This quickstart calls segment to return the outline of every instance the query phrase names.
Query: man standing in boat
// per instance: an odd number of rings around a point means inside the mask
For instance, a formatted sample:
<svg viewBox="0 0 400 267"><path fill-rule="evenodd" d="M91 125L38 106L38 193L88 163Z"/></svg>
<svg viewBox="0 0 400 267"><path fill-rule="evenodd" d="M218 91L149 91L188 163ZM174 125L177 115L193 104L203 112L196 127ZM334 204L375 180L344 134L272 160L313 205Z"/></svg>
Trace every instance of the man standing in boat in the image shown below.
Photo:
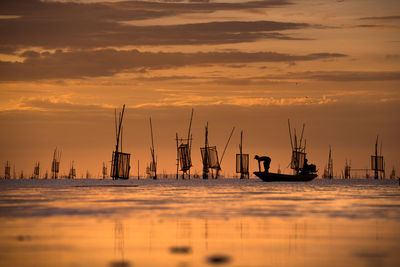
<svg viewBox="0 0 400 267"><path fill-rule="evenodd" d="M257 155L254 157L258 162L259 170L261 173L261 169L260 162L263 161L264 168L264 172L266 173L270 172L269 171L270 166L271 158L267 156L261 156L261 157Z"/></svg>

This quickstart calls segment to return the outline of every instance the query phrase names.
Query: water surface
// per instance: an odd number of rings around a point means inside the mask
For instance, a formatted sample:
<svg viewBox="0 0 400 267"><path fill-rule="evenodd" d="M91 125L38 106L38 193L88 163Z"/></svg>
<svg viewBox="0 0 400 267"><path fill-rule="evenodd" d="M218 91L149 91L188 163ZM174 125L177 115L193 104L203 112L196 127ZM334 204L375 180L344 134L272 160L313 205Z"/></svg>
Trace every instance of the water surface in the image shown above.
<svg viewBox="0 0 400 267"><path fill-rule="evenodd" d="M244 180L227 179L215 180L134 180L122 181L100 180L0 180L0 266L352 266L400 266L400 187L397 180L327 180L319 179L306 183L265 183L256 179Z"/></svg>

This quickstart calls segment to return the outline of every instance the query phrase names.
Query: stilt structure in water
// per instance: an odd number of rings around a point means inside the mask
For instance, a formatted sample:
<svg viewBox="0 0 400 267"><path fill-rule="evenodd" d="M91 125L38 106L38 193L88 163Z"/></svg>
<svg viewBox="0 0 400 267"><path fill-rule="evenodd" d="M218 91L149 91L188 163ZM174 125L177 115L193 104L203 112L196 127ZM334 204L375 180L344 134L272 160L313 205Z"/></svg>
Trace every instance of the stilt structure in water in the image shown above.
<svg viewBox="0 0 400 267"><path fill-rule="evenodd" d="M224 158L225 153L230 141L235 129L235 128L234 126L229 136L223 152L221 158L219 162L219 167L220 168L216 169L216 178L215 176L216 180L219 176L219 172L221 171L222 162Z"/></svg>
<svg viewBox="0 0 400 267"><path fill-rule="evenodd" d="M145 170L146 176L146 177L151 178L150 166L148 165L147 165Z"/></svg>
<svg viewBox="0 0 400 267"><path fill-rule="evenodd" d="M209 146L208 141L208 121L205 127L205 146L200 148L203 165L203 179L208 179L210 171L211 171L211 178L215 178L216 180L219 176L219 173L221 169L221 164L228 145L234 131L235 127L234 126L230 134L222 155L221 160L219 160L217 151L216 146ZM214 169L215 171L215 177L212 170Z"/></svg>
<svg viewBox="0 0 400 267"><path fill-rule="evenodd" d="M4 173L4 178L6 179L10 179L11 177L11 168L10 163L11 162L7 161L6 162Z"/></svg>
<svg viewBox="0 0 400 267"><path fill-rule="evenodd" d="M36 162L34 168L34 170L32 178L35 179L39 179L40 177L40 162Z"/></svg>
<svg viewBox="0 0 400 267"><path fill-rule="evenodd" d="M292 135L290 123L290 120L288 120L288 124L289 130L290 140L292 151L292 156L291 163L290 165L293 170L295 175L298 175L303 169L304 164L306 159L306 152L305 154L306 146L306 141L305 139L303 144L303 136L304 132L305 124L303 124L301 135L299 141L297 137L296 129L294 129L293 138Z"/></svg>
<svg viewBox="0 0 400 267"><path fill-rule="evenodd" d="M102 171L102 178L105 179L107 175L107 167L105 163L106 162L103 162Z"/></svg>
<svg viewBox="0 0 400 267"><path fill-rule="evenodd" d="M140 177L140 162L138 159L138 163L137 168L138 166L137 171L137 178L139 181Z"/></svg>
<svg viewBox="0 0 400 267"><path fill-rule="evenodd" d="M371 169L374 173L374 179L384 179L385 177L385 168L384 159L382 155L382 140L380 146L380 151L378 151L379 136L377 136L375 146L375 155L371 155Z"/></svg>
<svg viewBox="0 0 400 267"><path fill-rule="evenodd" d="M332 179L333 177L333 160L332 155L331 146L329 146L329 151L328 164L326 168L324 169L323 178L327 178Z"/></svg>
<svg viewBox="0 0 400 267"><path fill-rule="evenodd" d="M351 177L351 161L348 162L346 158L344 172L344 179L350 179Z"/></svg>
<svg viewBox="0 0 400 267"><path fill-rule="evenodd" d="M53 154L52 166L51 164L52 179L58 179L58 175L60 170L60 163L61 155L61 151L58 151L56 147Z"/></svg>
<svg viewBox="0 0 400 267"><path fill-rule="evenodd" d="M24 175L23 170L21 170L20 175L19 179L20 177L20 179L24 179Z"/></svg>
<svg viewBox="0 0 400 267"><path fill-rule="evenodd" d="M393 167L390 175L390 179L395 179L396 177L396 172L394 166Z"/></svg>
<svg viewBox="0 0 400 267"><path fill-rule="evenodd" d="M123 107L122 112L120 112L118 118L118 122L115 109L115 121L116 143L116 147L114 152L113 150L111 165L111 172L110 176L111 176L113 180L122 179L129 179L130 165L130 153L122 153L122 137L123 129L122 125L125 108L125 104Z"/></svg>
<svg viewBox="0 0 400 267"><path fill-rule="evenodd" d="M74 167L74 161L72 161L71 164L68 176L69 179L75 179L76 177L76 169Z"/></svg>
<svg viewBox="0 0 400 267"><path fill-rule="evenodd" d="M152 121L150 116L150 125L151 141L151 145L150 149L152 160L150 163L150 174L151 176L154 180L157 179L157 161L155 153L154 143L152 125ZM139 178L139 175L138 176Z"/></svg>
<svg viewBox="0 0 400 267"><path fill-rule="evenodd" d="M217 151L215 146L211 147L209 146L208 141L208 121L205 127L205 142L204 147L200 147L203 166L203 171L202 178L204 179L208 179L209 177L210 168L219 168L219 164Z"/></svg>
<svg viewBox="0 0 400 267"><path fill-rule="evenodd" d="M179 176L179 171L183 172L182 173L182 178L184 179L185 178L185 174L188 174L188 178L190 179L190 168L192 167L191 156L192 137L191 132L191 128L194 110L192 108L191 114L188 132L187 138L186 139L178 137L178 133L176 133L177 158L176 180Z"/></svg>
<svg viewBox="0 0 400 267"><path fill-rule="evenodd" d="M249 178L249 154L243 154L243 131L241 131L241 134L239 148L239 154L236 154L236 173L240 173L240 179L244 179Z"/></svg>

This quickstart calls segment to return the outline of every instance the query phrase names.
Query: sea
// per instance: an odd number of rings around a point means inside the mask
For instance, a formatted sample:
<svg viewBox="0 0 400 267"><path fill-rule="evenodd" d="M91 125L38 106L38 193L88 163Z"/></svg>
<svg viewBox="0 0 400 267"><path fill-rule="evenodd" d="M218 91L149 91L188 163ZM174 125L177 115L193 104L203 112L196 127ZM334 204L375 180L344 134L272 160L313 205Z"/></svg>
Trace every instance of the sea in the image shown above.
<svg viewBox="0 0 400 267"><path fill-rule="evenodd" d="M201 266L364 266L400 266L400 189L399 180L349 179L316 179L310 182L294 183L267 183L257 179L178 179L134 179L113 181L108 179L0 180L0 266L174 266L178 267Z"/></svg>

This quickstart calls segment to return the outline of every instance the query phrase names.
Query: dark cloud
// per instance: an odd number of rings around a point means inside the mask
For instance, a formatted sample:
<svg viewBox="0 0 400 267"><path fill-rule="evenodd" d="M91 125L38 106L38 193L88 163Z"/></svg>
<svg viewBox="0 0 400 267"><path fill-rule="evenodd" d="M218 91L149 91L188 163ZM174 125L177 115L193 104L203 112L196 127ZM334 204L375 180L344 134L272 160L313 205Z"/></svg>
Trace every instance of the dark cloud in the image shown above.
<svg viewBox="0 0 400 267"><path fill-rule="evenodd" d="M208 13L220 10L238 10L252 8L263 8L288 5L288 1L281 0L261 1L253 1L242 3L219 3L204 1L178 2L156 2L128 1L108 3L44 2L37 0L9 1L0 1L0 15L14 15L20 18L2 19L0 26L0 33L2 37L0 41L0 50L9 51L11 47L17 49L26 46L39 46L47 48L72 47L83 48L129 45L199 44L231 43L253 41L260 38L290 39L290 37L274 31L308 27L308 24L296 23L286 23L266 21L252 22L218 22L195 24L163 26L134 26L123 22L157 18L197 12Z"/></svg>
<svg viewBox="0 0 400 267"><path fill-rule="evenodd" d="M230 64L258 62L282 62L307 61L331 58L341 58L347 56L343 54L325 53L319 53L304 55L295 55L272 52L256 52L252 53L238 52L212 52L204 53L200 52L196 53L162 52L155 53L151 52L141 52L137 50L119 51L112 49L103 49L92 51L75 51L67 52L57 51L51 54L27 57L23 62L0 62L0 80L5 81L15 81L66 78L80 78L87 77L108 76L125 71L139 71L144 69L159 69L179 67L192 65L215 64ZM25 52L25 54L36 54L33 52Z"/></svg>
<svg viewBox="0 0 400 267"><path fill-rule="evenodd" d="M400 58L400 54L387 54L385 57L386 59L391 60L399 60Z"/></svg>
<svg viewBox="0 0 400 267"><path fill-rule="evenodd" d="M131 1L109 2L85 3L48 1L32 0L21 0L17 1L11 0L1 0L0 7L4 15L28 15L33 17L44 16L51 16L55 17L60 13L65 17L76 17L80 15L75 12L85 12L81 15L93 15L96 17L102 17L110 19L145 19L166 16L166 15L199 12L212 12L222 10L240 10L252 8L265 8L290 5L290 1L284 0L267 0L240 2L233 1L229 3L214 2L206 1ZM134 17L131 15L139 15L141 11L153 11L154 13L145 13L140 16Z"/></svg>
<svg viewBox="0 0 400 267"><path fill-rule="evenodd" d="M309 27L309 24L299 23L291 23L267 21L241 22L233 21L161 26L163 25L151 26L131 26L114 22L90 21L82 23L82 25L75 25L77 22L58 21L51 23L44 21L29 22L21 20L6 20L0 26L0 33L4 36L8 36L0 41L0 45L4 49L14 46L17 48L25 46L38 46L50 49L61 47L88 48L99 47L133 45L183 45L216 44L250 42L265 38L275 39L296 40L306 38L294 38L289 35L283 34L277 31L293 29L299 29Z"/></svg>
<svg viewBox="0 0 400 267"><path fill-rule="evenodd" d="M363 17L359 19L361 20L400 20L400 16L382 16L378 17Z"/></svg>
<svg viewBox="0 0 400 267"><path fill-rule="evenodd" d="M238 79L236 78L223 79L219 79L220 82L226 80L230 84L238 84L242 83L255 84L262 84L269 81L280 80L294 81L299 80L329 81L334 82L352 82L375 81L400 81L400 71L385 71L381 72L365 71L320 71L315 72L309 71L311 72L292 72L286 73L282 75L269 75L253 77L243 78Z"/></svg>
<svg viewBox="0 0 400 267"><path fill-rule="evenodd" d="M35 58L40 57L41 53L39 53L35 51L28 50L24 52L19 56L21 56L27 58ZM46 55L45 53L44 55Z"/></svg>
<svg viewBox="0 0 400 267"><path fill-rule="evenodd" d="M360 25L357 25L357 27L366 28L374 28L379 27L382 25L368 24L364 24Z"/></svg>
<svg viewBox="0 0 400 267"><path fill-rule="evenodd" d="M361 24L363 25L358 25L355 27L366 28L372 28L389 29L400 29L400 26L392 25L373 24Z"/></svg>
<svg viewBox="0 0 400 267"><path fill-rule="evenodd" d="M152 81L156 82L161 81L172 81L177 80L191 82L198 84L202 83L221 84L234 86L251 85L264 85L268 83L275 83L279 79L279 83L286 82L293 82L297 80L331 81L336 82L352 82L375 81L400 81L400 72L379 72L335 71L327 71L325 72L291 72L281 75L268 75L248 77L241 78L227 77L205 76L198 77L194 76L163 76L141 77L136 79L143 81ZM228 67L232 67L229 64ZM242 66L246 68L246 65Z"/></svg>
<svg viewBox="0 0 400 267"><path fill-rule="evenodd" d="M354 81L396 81L400 80L400 71L373 72L369 71L363 71L359 72L355 71L328 71L326 72L313 72L293 73L289 73L287 77L290 77L294 79L307 79L323 81L351 82Z"/></svg>

